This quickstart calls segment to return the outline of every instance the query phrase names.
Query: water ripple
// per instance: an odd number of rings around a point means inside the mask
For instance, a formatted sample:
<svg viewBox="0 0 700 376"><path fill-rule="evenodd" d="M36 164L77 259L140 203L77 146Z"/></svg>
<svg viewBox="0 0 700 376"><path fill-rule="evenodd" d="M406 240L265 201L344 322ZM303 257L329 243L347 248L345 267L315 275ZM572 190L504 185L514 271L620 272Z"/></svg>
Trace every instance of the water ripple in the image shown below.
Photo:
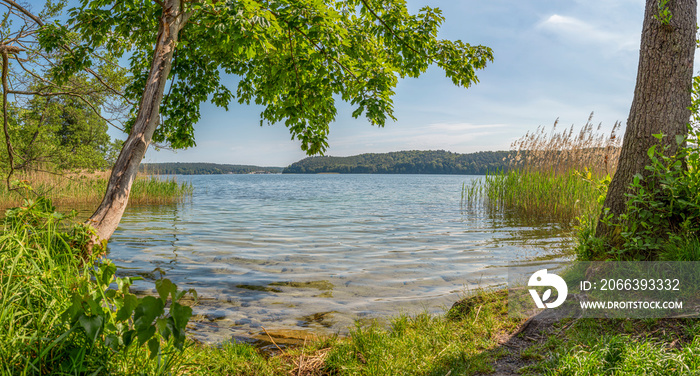
<svg viewBox="0 0 700 376"><path fill-rule="evenodd" d="M504 266L510 263L546 258L570 246L567 234L551 226L528 227L484 212L461 213L459 206L461 183L476 177L420 175L222 175L178 177L192 181L195 192L191 203L167 206L129 208L109 245L110 257L122 268L121 274L140 275L151 281L161 275L157 267L182 288L195 288L203 299L195 311L198 316L195 333L199 339L215 341L259 335L260 328L326 332L342 332L352 325L353 320L439 310L455 301L464 289L502 284L506 278ZM135 285L143 292L152 293L152 282Z"/></svg>

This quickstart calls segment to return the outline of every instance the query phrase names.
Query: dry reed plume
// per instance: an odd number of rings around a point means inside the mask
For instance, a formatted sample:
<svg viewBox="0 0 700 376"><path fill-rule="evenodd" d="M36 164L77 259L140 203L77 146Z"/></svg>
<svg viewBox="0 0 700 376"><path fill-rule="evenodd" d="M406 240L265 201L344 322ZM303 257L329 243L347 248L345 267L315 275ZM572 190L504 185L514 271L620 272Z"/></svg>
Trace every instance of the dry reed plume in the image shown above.
<svg viewBox="0 0 700 376"><path fill-rule="evenodd" d="M600 132L602 124L595 127L592 122L593 113L591 113L586 123L578 133L574 134L574 125L557 133L558 118L554 123L551 131L547 133L544 127L540 127L534 132L529 132L523 137L514 142L511 147L515 151L510 156L510 163L513 168L531 171L552 172L559 174L568 172L572 170L582 170L586 168L594 174L600 176L611 175L615 172L620 151L622 138L616 135L622 124L616 121L609 135Z"/></svg>
<svg viewBox="0 0 700 376"><path fill-rule="evenodd" d="M616 169L622 140L616 135L622 125L617 121L609 134L600 133L601 125L594 127L591 114L586 123L577 134L572 126L557 133L557 120L549 133L542 126L511 144L513 152L509 157L509 170L489 174L484 178L462 185L462 208L486 207L490 210L500 213L507 212L528 220L555 222L565 227L575 224L578 218L594 216L601 210L598 200L602 192L592 181L613 174Z"/></svg>

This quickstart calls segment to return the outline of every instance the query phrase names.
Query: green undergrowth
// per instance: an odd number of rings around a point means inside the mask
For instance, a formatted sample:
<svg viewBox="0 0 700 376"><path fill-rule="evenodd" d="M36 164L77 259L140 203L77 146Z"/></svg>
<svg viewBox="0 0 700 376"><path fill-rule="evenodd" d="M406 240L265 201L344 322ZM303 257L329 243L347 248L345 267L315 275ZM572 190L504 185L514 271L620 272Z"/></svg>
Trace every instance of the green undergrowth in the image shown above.
<svg viewBox="0 0 700 376"><path fill-rule="evenodd" d="M499 348L499 341L509 332L515 330L521 321L507 317L506 291L492 291L480 290L448 311L445 315L418 314L414 316L402 315L392 319L389 327L373 323L356 326L347 337L332 337L287 350L281 354L268 358L246 345L228 343L218 347L196 345L186 350L189 362L187 373L207 375L328 375L469 375L492 372L492 363L504 353Z"/></svg>
<svg viewBox="0 0 700 376"><path fill-rule="evenodd" d="M420 375L444 375L448 373L459 375L491 371L490 364L499 354L488 351L498 346L498 338L507 332L515 329L519 321L507 318L507 306L504 291L480 291L472 304L458 305L445 316L434 316L423 314L414 317L400 316L393 320L389 329L373 325L365 328L357 327L347 340L338 342L326 356L326 370L331 373L354 375L387 375L391 374Z"/></svg>
<svg viewBox="0 0 700 376"><path fill-rule="evenodd" d="M115 278L116 266L109 260L96 258L85 246L92 233L91 229L81 224L70 224L73 215L58 214L48 199L39 198L20 207L7 210L0 242L0 375L33 375L170 374L179 369L184 361L181 351L187 342L184 330L191 314L191 308L178 303L185 293L179 290L166 278L156 282L157 296L137 297L128 290L134 278Z"/></svg>
<svg viewBox="0 0 700 376"><path fill-rule="evenodd" d="M694 319L617 319L613 320L595 319L582 319L572 323L561 322L556 324L555 331L564 328L562 335L550 335L521 353L521 356L535 362L521 370L523 375L572 375L583 376L606 375L692 375L700 373L700 320Z"/></svg>
<svg viewBox="0 0 700 376"><path fill-rule="evenodd" d="M598 225L597 217L591 217L580 226L578 233L578 258L582 260L689 261L700 261L700 156L697 146L700 139L700 132L689 128L689 138L677 136L675 142L679 143L678 152L672 155L668 154L670 147L661 141L666 137L662 134L653 135L659 140L659 145L652 146L647 152L649 163L644 174L636 174L626 196L626 207L624 213L615 216L605 208L600 220L608 229L608 236L598 237L595 230Z"/></svg>

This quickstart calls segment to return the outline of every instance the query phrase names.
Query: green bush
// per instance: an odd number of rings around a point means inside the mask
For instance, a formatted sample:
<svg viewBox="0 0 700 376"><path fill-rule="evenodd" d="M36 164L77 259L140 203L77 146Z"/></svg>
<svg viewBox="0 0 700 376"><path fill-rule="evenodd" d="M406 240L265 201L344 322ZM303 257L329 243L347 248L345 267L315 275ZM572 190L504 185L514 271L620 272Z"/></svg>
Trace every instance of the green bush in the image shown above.
<svg viewBox="0 0 700 376"><path fill-rule="evenodd" d="M48 199L39 198L20 207L7 210L4 225L4 231L0 239L0 374L72 374L139 373L158 374L167 373L179 365L179 354L185 342L184 329L191 315L191 308L179 303L185 293L166 279L156 281L157 296L138 297L129 292L129 287L135 278L115 278L116 266L109 260L97 260L83 248L93 231L81 224L66 225L65 222L75 216L57 213ZM109 288L115 282L118 289ZM169 300L169 309L165 308Z"/></svg>
<svg viewBox="0 0 700 376"><path fill-rule="evenodd" d="M648 175L636 174L627 197L625 214L615 217L605 209L601 220L614 229L611 239L601 239L594 237L595 221L590 221L579 230L579 257L583 259L593 259L610 258L620 260L700 260L698 237L700 233L700 158L697 147L700 132L690 129L690 138L677 137L676 141L679 145L679 151L674 155L668 155L668 147L653 146L648 150L649 164L646 168ZM659 134L654 136L661 140L664 136Z"/></svg>

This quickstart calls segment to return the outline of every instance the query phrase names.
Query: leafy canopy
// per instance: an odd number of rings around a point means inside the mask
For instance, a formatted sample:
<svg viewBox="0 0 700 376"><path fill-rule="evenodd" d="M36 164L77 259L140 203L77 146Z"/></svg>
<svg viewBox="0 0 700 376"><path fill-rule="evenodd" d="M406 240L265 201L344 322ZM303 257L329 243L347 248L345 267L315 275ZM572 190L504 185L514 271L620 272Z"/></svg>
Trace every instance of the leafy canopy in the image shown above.
<svg viewBox="0 0 700 376"><path fill-rule="evenodd" d="M253 103L264 106L259 123L284 123L308 154L323 153L327 146L328 126L336 117L336 100L344 100L354 105L353 117L365 116L373 125L383 126L388 118L394 119L392 97L399 78L420 76L431 64L437 64L456 85L467 87L479 81L475 73L493 59L492 49L482 46L472 46L461 41L439 40L436 35L444 19L440 9L425 7L417 14L409 14L405 0L201 0L183 2L182 7L190 18L180 32L170 77L160 112L162 123L154 135L154 142L168 142L174 149L195 146L193 125L200 119L200 104L207 100L227 110L234 100L241 104ZM80 8L72 10L70 26L87 42L75 49L74 54L55 69L56 76L62 76L91 64L90 55L102 47L117 57L127 56L134 80L127 90L127 96L137 103L143 91L159 27L159 18L162 12L160 1L144 0L83 0ZM45 28L43 42L48 49L60 45L66 27L54 24ZM223 73L239 76L237 87L229 89L222 81Z"/></svg>

